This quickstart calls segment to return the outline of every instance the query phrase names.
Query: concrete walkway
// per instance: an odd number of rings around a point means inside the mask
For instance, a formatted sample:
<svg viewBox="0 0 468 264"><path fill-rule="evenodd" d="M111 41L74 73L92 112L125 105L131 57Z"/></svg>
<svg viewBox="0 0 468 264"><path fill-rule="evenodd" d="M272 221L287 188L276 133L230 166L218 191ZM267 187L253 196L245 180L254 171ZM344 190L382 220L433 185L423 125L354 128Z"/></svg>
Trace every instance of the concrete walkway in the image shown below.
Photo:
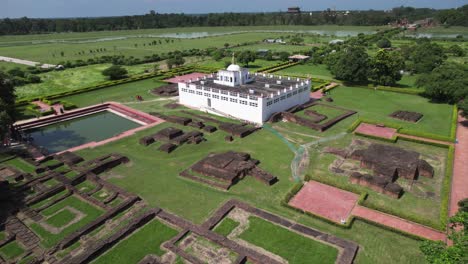
<svg viewBox="0 0 468 264"><path fill-rule="evenodd" d="M453 143L452 142L437 140L421 137L410 135L397 133L396 135L399 137L403 138L414 139L426 142L436 143L444 145L453 145Z"/></svg>
<svg viewBox="0 0 468 264"><path fill-rule="evenodd" d="M455 146L454 168L452 182L450 203L449 214L451 216L455 215L458 210L458 201L468 197L468 120L460 116L459 115L458 121L457 132L457 136L458 142Z"/></svg>
<svg viewBox="0 0 468 264"><path fill-rule="evenodd" d="M56 66L57 65L47 64L43 64L39 62L30 61L21 59L14 58L2 56L0 56L0 61L10 62L14 63L21 64L29 66L34 66L41 65L41 68L55 68Z"/></svg>
<svg viewBox="0 0 468 264"><path fill-rule="evenodd" d="M446 241L446 234L442 232L423 225L418 224L395 216L387 214L381 212L357 205L353 209L351 214L368 220L376 223L390 227L396 229L428 239L433 240L437 240Z"/></svg>

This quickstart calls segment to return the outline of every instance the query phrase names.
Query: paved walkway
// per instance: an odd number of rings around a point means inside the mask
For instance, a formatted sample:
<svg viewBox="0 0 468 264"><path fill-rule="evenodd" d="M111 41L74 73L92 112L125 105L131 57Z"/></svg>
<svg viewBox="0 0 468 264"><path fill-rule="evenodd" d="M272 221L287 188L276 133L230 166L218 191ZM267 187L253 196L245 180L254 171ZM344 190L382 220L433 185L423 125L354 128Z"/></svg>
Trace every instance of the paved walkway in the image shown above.
<svg viewBox="0 0 468 264"><path fill-rule="evenodd" d="M455 215L458 210L458 201L465 198L468 198L468 120L460 116L459 115L457 130L457 136L458 142L455 146L454 170L453 174L451 192L450 206L449 211L449 215L451 216Z"/></svg>
<svg viewBox="0 0 468 264"><path fill-rule="evenodd" d="M310 98L315 99L321 99L323 96L323 92L322 90L324 89L321 89L314 92L311 92L310 94Z"/></svg>
<svg viewBox="0 0 468 264"><path fill-rule="evenodd" d="M446 241L446 234L431 228L397 217L364 207L358 205L353 208L352 215L358 216L382 225L388 226L408 233L413 234L432 240L437 240Z"/></svg>
<svg viewBox="0 0 468 264"><path fill-rule="evenodd" d="M41 68L52 68L56 67L56 65L48 64L42 64L38 62L31 61L20 59L8 57L0 56L0 61L4 61L9 62L26 65L30 66L34 66L41 65Z"/></svg>
<svg viewBox="0 0 468 264"><path fill-rule="evenodd" d="M396 130L397 129L392 128L379 126L371 124L363 123L362 123L356 128L355 132L356 132L367 135L379 137L384 138L391 139L395 136Z"/></svg>

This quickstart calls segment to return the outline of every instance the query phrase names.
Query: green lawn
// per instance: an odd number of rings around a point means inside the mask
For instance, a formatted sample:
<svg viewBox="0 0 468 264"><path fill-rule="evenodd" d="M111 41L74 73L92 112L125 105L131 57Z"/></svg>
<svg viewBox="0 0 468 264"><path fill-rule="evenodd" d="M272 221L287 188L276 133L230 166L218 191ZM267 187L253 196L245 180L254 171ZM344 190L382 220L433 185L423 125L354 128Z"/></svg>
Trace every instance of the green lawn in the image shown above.
<svg viewBox="0 0 468 264"><path fill-rule="evenodd" d="M52 71L38 75L41 77L42 82L38 84L30 84L16 87L16 94L18 99L38 97L46 96L63 92L70 91L99 84L108 80L102 73L103 70L111 66L111 64L98 64L68 69L61 71ZM154 68L154 64L140 64L142 65L130 66L124 66L128 71L128 75L143 74L147 70L151 70Z"/></svg>
<svg viewBox="0 0 468 264"><path fill-rule="evenodd" d="M90 181L86 180L75 186L75 188L76 188L80 191L85 193L94 190L97 186L96 184Z"/></svg>
<svg viewBox="0 0 468 264"><path fill-rule="evenodd" d="M8 260L12 260L23 254L25 251L19 244L18 242L14 241L12 241L5 245L0 248L0 255L1 255Z"/></svg>
<svg viewBox="0 0 468 264"><path fill-rule="evenodd" d="M29 66L21 64L14 63L12 62L0 61L0 71L4 71L4 72L8 71L12 69L19 68L26 71Z"/></svg>
<svg viewBox="0 0 468 264"><path fill-rule="evenodd" d="M155 127L140 132L133 136L92 149L81 150L77 154L81 155L87 160L113 152L120 151L130 158L131 163L117 167L101 176L133 193L137 194L141 197L151 206L158 206L196 223L201 223L216 209L229 199L235 198L301 223L358 243L367 250L358 252L356 263L418 263L424 263L424 259L418 248L419 242L359 221L355 221L351 229L342 229L305 215L297 213L280 205L280 201L294 184L291 178L290 165L293 155L285 144L276 136L266 130L259 131L243 139L236 139L233 143L226 144L224 140L225 133L220 131L205 135L207 141L197 145L183 145L169 155L159 152L156 145L145 147L138 144L138 139L156 132L165 127L178 125L164 123ZM272 186L266 186L249 176L234 186L227 192L215 189L177 176L180 172L212 152L219 152L229 150L249 152L253 157L261 160L260 167L278 176L279 182ZM346 120L323 134L327 135L342 131L353 122ZM150 106L145 104L145 110L151 110Z"/></svg>
<svg viewBox="0 0 468 264"><path fill-rule="evenodd" d="M231 63L231 58L224 58L219 61L216 61L212 59L206 59L202 61L197 63L197 65L201 66L217 68L222 69L224 69L226 63ZM247 66L244 67L248 68L251 71L255 71L261 68L262 68L275 65L282 62L278 61L269 61L261 59L256 59L255 62L251 63Z"/></svg>
<svg viewBox="0 0 468 264"><path fill-rule="evenodd" d="M69 206L83 212L86 216L76 223L71 225L64 229L61 233L57 234L53 234L44 229L42 226L37 223L33 223L29 225L32 230L42 239L41 243L45 248L49 248L53 246L65 237L75 231L89 223L98 217L104 212L100 209L92 205L82 201L76 197L70 196L63 200L46 209L41 212L45 217L51 216L52 215L66 206Z"/></svg>
<svg viewBox="0 0 468 264"><path fill-rule="evenodd" d="M350 109L359 113L350 118L354 119L358 117L375 120L384 123L386 122L400 125L407 129L444 136L450 136L452 110L452 106L447 104L437 104L428 102L428 99L419 96L402 94L398 93L382 91L375 91L371 89L344 87L340 87L331 91L330 94L334 101L330 104ZM389 117L390 114L398 110L402 110L418 112L424 115L422 119L417 123L413 123L402 121Z"/></svg>
<svg viewBox="0 0 468 264"><path fill-rule="evenodd" d="M97 259L92 263L103 264L107 263L111 264L120 263L125 263L129 264L136 263L148 254L154 254L160 256L164 254L164 252L160 247L161 244L166 241L175 236L178 232L157 220L153 220L136 231L126 239L120 242L103 255Z"/></svg>
<svg viewBox="0 0 468 264"><path fill-rule="evenodd" d="M333 247L303 236L279 226L257 217L249 217L249 228L240 235L240 238L250 243L263 248L268 251L280 256L285 259L291 264L310 263L335 263L339 251Z"/></svg>
<svg viewBox="0 0 468 264"><path fill-rule="evenodd" d="M34 173L35 169L35 167L22 159L18 157L1 163L0 164L4 165L8 165L16 168L24 172L29 173Z"/></svg>
<svg viewBox="0 0 468 264"><path fill-rule="evenodd" d="M239 227L239 222L236 221L230 218L224 218L214 229L214 231L219 234L224 236L228 236L238 225Z"/></svg>
<svg viewBox="0 0 468 264"><path fill-rule="evenodd" d="M288 75L286 74L297 75L302 75L323 79L332 80L333 76L329 70L328 70L326 65L322 64L316 64L308 63L303 65L301 64L278 71L274 73L279 75L283 74Z"/></svg>
<svg viewBox="0 0 468 264"><path fill-rule="evenodd" d="M46 220L47 224L59 228L64 226L74 219L77 216L69 210L67 209L65 209L61 211L52 216Z"/></svg>
<svg viewBox="0 0 468 264"><path fill-rule="evenodd" d="M49 198L41 200L41 201L30 206L32 209L36 209L41 207L42 206L55 199L61 197L67 193L67 190L64 190L54 195L49 197Z"/></svg>
<svg viewBox="0 0 468 264"><path fill-rule="evenodd" d="M419 75L403 75L400 81L397 82L397 84L405 88L417 88L415 82L416 84L416 81L419 77Z"/></svg>

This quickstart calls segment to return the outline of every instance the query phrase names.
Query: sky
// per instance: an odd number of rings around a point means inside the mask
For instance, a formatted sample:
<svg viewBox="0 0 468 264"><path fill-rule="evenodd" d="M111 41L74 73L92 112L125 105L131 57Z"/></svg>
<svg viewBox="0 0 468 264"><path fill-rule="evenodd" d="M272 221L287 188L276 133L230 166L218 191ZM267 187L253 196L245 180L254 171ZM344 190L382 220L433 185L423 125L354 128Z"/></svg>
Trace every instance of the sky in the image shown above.
<svg viewBox="0 0 468 264"><path fill-rule="evenodd" d="M85 17L108 16L135 15L148 13L150 9L160 13L188 13L231 12L263 12L282 11L286 10L288 6L298 6L305 10L323 10L327 8L335 8L338 10L363 10L372 9L381 10L399 6L427 7L431 8L440 9L458 7L468 4L468 0L0 0L0 18L8 17L13 18L21 17L25 16L33 18L66 17Z"/></svg>

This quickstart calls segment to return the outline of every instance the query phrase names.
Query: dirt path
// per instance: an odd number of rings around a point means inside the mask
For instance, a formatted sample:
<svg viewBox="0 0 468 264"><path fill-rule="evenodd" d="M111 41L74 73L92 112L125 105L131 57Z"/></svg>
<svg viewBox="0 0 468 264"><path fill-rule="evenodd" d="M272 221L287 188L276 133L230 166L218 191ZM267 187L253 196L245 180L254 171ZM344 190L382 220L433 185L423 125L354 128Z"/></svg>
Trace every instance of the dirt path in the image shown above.
<svg viewBox="0 0 468 264"><path fill-rule="evenodd" d="M56 65L48 64L42 64L38 62L31 61L20 59L8 57L0 56L0 61L4 61L9 62L26 65L31 66L41 65L41 68L52 68L56 67Z"/></svg>
<svg viewBox="0 0 468 264"><path fill-rule="evenodd" d="M357 205L352 209L352 215L358 216L379 224L391 227L408 233L413 234L432 240L437 240L446 241L446 234L442 232L433 229L404 219L391 215L380 212L364 207Z"/></svg>
<svg viewBox="0 0 468 264"><path fill-rule="evenodd" d="M458 142L455 146L454 170L453 175L451 191L450 206L449 211L449 215L452 216L458 211L458 201L465 198L468 198L468 131L468 120L460 116L459 115L458 121L457 132L457 136Z"/></svg>

